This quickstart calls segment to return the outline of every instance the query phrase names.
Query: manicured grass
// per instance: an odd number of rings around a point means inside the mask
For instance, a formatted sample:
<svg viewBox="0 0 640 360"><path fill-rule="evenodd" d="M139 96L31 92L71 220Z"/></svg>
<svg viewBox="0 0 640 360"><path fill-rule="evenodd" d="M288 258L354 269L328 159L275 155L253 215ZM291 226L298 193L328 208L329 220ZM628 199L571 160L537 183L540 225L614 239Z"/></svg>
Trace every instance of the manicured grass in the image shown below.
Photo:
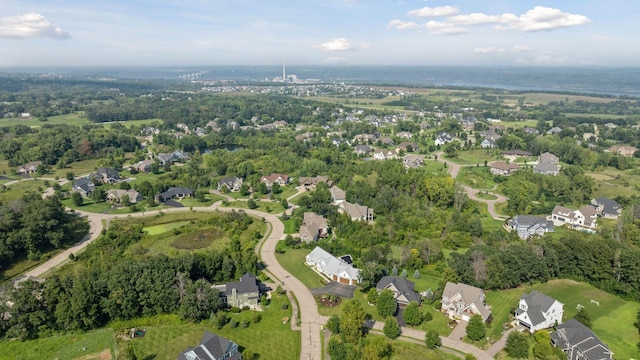
<svg viewBox="0 0 640 360"><path fill-rule="evenodd" d="M600 290L586 283L581 283L570 280L553 280L543 284L537 284L520 288L501 291L490 291L486 293L488 305L492 306L492 312L494 319L488 334L492 339L496 340L501 336L502 324L512 318L513 311L517 306L520 296L532 290L536 290L556 299L564 304L564 321L574 317L577 312L576 305L583 305L591 318L593 324L592 328L598 337L609 346L619 359L638 358L640 354L634 347L638 340L637 331L633 326L635 315L640 308L640 304L623 300L613 295ZM592 299L599 302L599 306L591 303Z"/></svg>
<svg viewBox="0 0 640 360"><path fill-rule="evenodd" d="M484 192L480 192L475 195L478 197L478 198L488 200L494 200L498 197L490 193Z"/></svg>
<svg viewBox="0 0 640 360"><path fill-rule="evenodd" d="M492 189L496 184L493 179L493 175L490 174L489 167L485 167L481 165L478 167L465 167L461 168L458 174L457 179L466 185L472 188L477 189Z"/></svg>
<svg viewBox="0 0 640 360"><path fill-rule="evenodd" d="M488 233L494 231L494 230L498 230L503 228L504 221L496 220L490 217L483 217L482 216L481 221L483 232Z"/></svg>
<svg viewBox="0 0 640 360"><path fill-rule="evenodd" d="M256 204L259 206L254 210L268 213L282 213L284 210L280 203L268 200L256 200ZM235 201L229 203L226 207L234 208L249 209L248 204L247 206L247 201Z"/></svg>
<svg viewBox="0 0 640 360"><path fill-rule="evenodd" d="M420 270L420 279L413 278L413 271L408 272L409 275L407 279L410 281L414 282L414 291L421 292L430 289L433 291L435 291L441 278L440 274L434 269L432 269L427 266Z"/></svg>
<svg viewBox="0 0 640 360"><path fill-rule="evenodd" d="M440 360L458 360L459 358L453 355L447 354L441 351L428 349L425 345L405 341L400 339L392 340L386 340L392 345L392 351L391 360L421 359ZM367 337L381 336L383 335L371 334L367 335ZM423 340L422 338L417 340Z"/></svg>
<svg viewBox="0 0 640 360"><path fill-rule="evenodd" d="M284 253L276 254L276 257L281 266L282 266L299 280L307 287L311 289L324 286L323 279L322 277L304 264L306 255L310 253L310 250L306 249L296 249L286 248Z"/></svg>
<svg viewBox="0 0 640 360"><path fill-rule="evenodd" d="M297 232L297 230L295 227L295 223L293 219L290 218L286 220L281 220L283 223L285 227L285 234L293 234Z"/></svg>
<svg viewBox="0 0 640 360"><path fill-rule="evenodd" d="M240 346L241 350L247 349L259 354L261 360L274 359L295 359L299 357L300 349L300 333L291 331L290 324L282 324L282 317L291 317L291 307L285 311L281 310L282 303L288 303L286 296L274 295L271 303L261 314L263 319L258 323L250 323L248 328L237 327L232 329L229 324L220 329L216 329L208 320L198 324L172 324L165 326L156 326L146 327L147 332L145 337L132 340L126 345L131 345L138 359L147 359L164 360L175 359L185 348L197 345L201 340L203 333L207 330L232 340ZM246 311L238 314L229 314L230 318L239 322L243 319L251 320L256 312ZM140 326L133 320L129 322L127 327Z"/></svg>
<svg viewBox="0 0 640 360"><path fill-rule="evenodd" d="M460 151L457 158L449 159L452 162L459 164L474 165L478 164L483 167L485 161L492 161L496 160L496 156L493 155L490 151L483 149L473 149L475 150Z"/></svg>
<svg viewBox="0 0 640 360"><path fill-rule="evenodd" d="M18 341L6 342L0 342L0 359L57 359L61 360L70 359L101 359L99 354L105 350L113 354L114 342L113 331L109 328L89 332L76 334L58 335L50 337L22 342Z"/></svg>
<svg viewBox="0 0 640 360"><path fill-rule="evenodd" d="M445 168L444 167L442 163L435 160L431 160L426 158L425 159L423 166L419 168L425 172L430 174L435 173L446 173L447 169Z"/></svg>
<svg viewBox="0 0 640 360"><path fill-rule="evenodd" d="M440 312L440 309L434 308L434 304L440 304L439 300L433 304L429 304L427 301L422 304L422 312L424 313L428 311L432 314L432 321L424 322L416 328L424 331L435 330L442 336L448 336L453 329L448 326L451 321L446 315Z"/></svg>
<svg viewBox="0 0 640 360"><path fill-rule="evenodd" d="M291 196L295 194L296 194L297 190L295 187L295 185L291 184L293 185L289 185L283 188L281 188L282 192L276 195L280 198L282 199L286 199Z"/></svg>
<svg viewBox="0 0 640 360"><path fill-rule="evenodd" d="M99 202L97 203L92 200L87 198L83 199L83 204L79 206L75 205L70 197L65 199L61 200L62 204L67 207L78 210L87 212L96 213L109 213L112 207L112 204L108 202Z"/></svg>
<svg viewBox="0 0 640 360"><path fill-rule="evenodd" d="M6 187L5 191L0 191L0 202L5 203L14 200L21 199L26 192L31 192L35 191L41 193L47 187L44 185L44 181L38 180L29 180L27 181L21 181Z"/></svg>
<svg viewBox="0 0 640 360"><path fill-rule="evenodd" d="M60 178L64 178L68 172L72 172L76 176L80 176L87 175L92 172L98 169L98 159L88 159L90 160L85 160L73 162L63 169L58 169L54 166L52 168L53 174L48 174L47 177L59 176Z"/></svg>
<svg viewBox="0 0 640 360"><path fill-rule="evenodd" d="M33 117L28 119L18 118L7 118L0 120L0 127L6 127L16 125L23 125L33 127L40 127L44 125L53 125L60 124L75 125L79 125L90 124L89 120L85 118L82 112L63 115L55 116L48 117L48 120L42 123L37 117Z"/></svg>
<svg viewBox="0 0 640 360"><path fill-rule="evenodd" d="M125 127L129 128L135 125L150 125L155 122L159 122L162 123L163 121L162 119L154 118L153 119L131 120L123 121L119 121L116 123L124 125ZM111 128L111 127L113 123L104 123L101 125L107 128Z"/></svg>

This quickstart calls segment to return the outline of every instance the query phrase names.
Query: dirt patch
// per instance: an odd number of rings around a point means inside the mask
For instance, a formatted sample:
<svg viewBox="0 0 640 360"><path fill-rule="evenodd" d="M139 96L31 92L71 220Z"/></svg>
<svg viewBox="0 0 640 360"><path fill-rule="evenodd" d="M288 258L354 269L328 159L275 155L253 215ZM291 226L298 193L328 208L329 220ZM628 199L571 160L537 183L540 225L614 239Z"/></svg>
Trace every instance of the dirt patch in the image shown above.
<svg viewBox="0 0 640 360"><path fill-rule="evenodd" d="M88 354L81 357L74 359L77 360L111 360L112 358L111 351L110 349L106 349L99 353Z"/></svg>
<svg viewBox="0 0 640 360"><path fill-rule="evenodd" d="M316 300L318 301L317 302L326 307L333 307L337 306L341 303L342 299L340 297L330 296L319 296Z"/></svg>

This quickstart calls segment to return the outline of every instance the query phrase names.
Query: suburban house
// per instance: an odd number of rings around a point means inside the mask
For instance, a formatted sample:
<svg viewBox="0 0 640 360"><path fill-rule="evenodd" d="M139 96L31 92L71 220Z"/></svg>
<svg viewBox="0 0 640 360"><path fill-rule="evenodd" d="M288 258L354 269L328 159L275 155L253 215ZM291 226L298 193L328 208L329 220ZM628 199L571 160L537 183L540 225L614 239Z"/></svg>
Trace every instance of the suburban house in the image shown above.
<svg viewBox="0 0 640 360"><path fill-rule="evenodd" d="M521 239L525 240L533 236L541 236L548 232L554 232L554 223L542 216L526 215L518 215L510 220L507 224L512 230L516 231L518 235Z"/></svg>
<svg viewBox="0 0 640 360"><path fill-rule="evenodd" d="M300 186L302 186L310 188L314 188L320 183L326 183L330 188L333 184L333 180L332 182L327 176L317 176L313 177L299 177L298 182Z"/></svg>
<svg viewBox="0 0 640 360"><path fill-rule="evenodd" d="M327 236L329 231L329 227L327 221L323 216L310 212L304 212L303 217L303 222L300 227L299 231L299 235L302 241L308 243L319 239Z"/></svg>
<svg viewBox="0 0 640 360"><path fill-rule="evenodd" d="M509 176L515 171L520 170L520 166L516 163L494 162L490 164L490 173L493 175Z"/></svg>
<svg viewBox="0 0 640 360"><path fill-rule="evenodd" d="M611 147L610 150L613 153L619 154L619 155L627 157L633 157L635 152L638 150L636 147L624 145L620 145L620 146L616 145Z"/></svg>
<svg viewBox="0 0 640 360"><path fill-rule="evenodd" d="M400 150L412 152L419 152L420 146L419 144L412 142L403 142L398 145L398 150Z"/></svg>
<svg viewBox="0 0 640 360"><path fill-rule="evenodd" d="M539 133L539 131L537 129L529 127L526 127L522 129L522 132L526 135L538 135Z"/></svg>
<svg viewBox="0 0 640 360"><path fill-rule="evenodd" d="M346 195L345 191L334 185L329 190L331 194L332 200L334 204L338 205L344 201L346 200Z"/></svg>
<svg viewBox="0 0 640 360"><path fill-rule="evenodd" d="M424 163L424 155L410 154L406 154L403 158L403 163L406 168L416 168L422 166Z"/></svg>
<svg viewBox="0 0 640 360"><path fill-rule="evenodd" d="M356 145L354 149L354 151L356 154L357 155L366 155L372 152L372 148L367 145Z"/></svg>
<svg viewBox="0 0 640 360"><path fill-rule="evenodd" d="M540 162L538 162L535 166L533 170L534 173L538 174L547 175L558 176L560 171L560 166L554 163Z"/></svg>
<svg viewBox="0 0 640 360"><path fill-rule="evenodd" d="M260 283L256 276L247 272L236 282L232 282L222 285L217 285L214 287L220 291L220 293L222 302L226 304L230 307L236 307L241 309L245 307L252 309L256 309L258 305L261 292L260 289Z"/></svg>
<svg viewBox="0 0 640 360"><path fill-rule="evenodd" d="M395 135L400 138L407 139L411 139L413 137L412 133L406 131L402 131L395 134Z"/></svg>
<svg viewBox="0 0 640 360"><path fill-rule="evenodd" d="M396 155L395 151L391 151L386 149L378 149L373 152L373 158L377 160L386 160L395 159Z"/></svg>
<svg viewBox="0 0 640 360"><path fill-rule="evenodd" d="M221 179L218 183L218 190L220 190L224 187L226 187L229 191L234 192L240 191L240 189L243 183L243 178L233 176L235 177L229 177Z"/></svg>
<svg viewBox="0 0 640 360"><path fill-rule="evenodd" d="M569 360L609 360L613 359L613 352L585 325L574 319L571 319L566 322L558 326L556 331L550 333L551 340L553 345L563 350Z"/></svg>
<svg viewBox="0 0 640 360"><path fill-rule="evenodd" d="M193 348L189 348L179 355L176 360L241 360L242 357L237 344L225 338L207 331L205 331L200 344Z"/></svg>
<svg viewBox="0 0 640 360"><path fill-rule="evenodd" d="M553 127L546 132L548 135L552 135L560 133L563 130L559 127Z"/></svg>
<svg viewBox="0 0 640 360"><path fill-rule="evenodd" d="M182 199L188 197L193 197L193 190L187 188L171 187L166 191L157 195L156 194L156 199L161 202L164 202L168 200L177 199Z"/></svg>
<svg viewBox="0 0 640 360"><path fill-rule="evenodd" d="M124 195L128 196L128 203L135 204L141 201L143 198L142 194L132 189L127 190L115 189L110 189L107 191L106 200L115 203L122 203Z"/></svg>
<svg viewBox="0 0 640 360"><path fill-rule="evenodd" d="M591 205L586 205L577 210L575 210L558 205L556 205L553 210L551 218L556 226L559 226L565 224L590 228L597 228L597 208Z"/></svg>
<svg viewBox="0 0 640 360"><path fill-rule="evenodd" d="M136 171L141 172L149 172L151 171L151 167L154 163L155 165L155 160L149 160L151 159L147 160L140 161L133 165L132 166Z"/></svg>
<svg viewBox="0 0 640 360"><path fill-rule="evenodd" d="M314 134L310 132L306 132L295 136L295 140L298 141L308 142L312 139L313 135Z"/></svg>
<svg viewBox="0 0 640 360"><path fill-rule="evenodd" d="M375 141L376 137L375 135L371 134L359 134L355 135L353 140L356 141L357 141L362 144L367 143L370 141Z"/></svg>
<svg viewBox="0 0 640 360"><path fill-rule="evenodd" d="M531 293L521 296L518 307L514 313L519 324L527 328L532 333L539 330L549 328L562 323L563 309L563 304L552 298L542 293L533 290Z"/></svg>
<svg viewBox="0 0 640 360"><path fill-rule="evenodd" d="M374 217L374 210L366 206L358 204L354 204L346 201L343 201L338 204L338 212L345 213L350 216L353 221L373 221Z"/></svg>
<svg viewBox="0 0 640 360"><path fill-rule="evenodd" d="M612 219L617 219L620 214L621 214L622 210L622 206L614 200L607 198L603 197L599 197L591 200L591 204L596 208L596 210L602 217Z"/></svg>
<svg viewBox="0 0 640 360"><path fill-rule="evenodd" d="M539 155L538 160L538 162L554 164L558 164L559 162L559 158L553 154L549 153L550 152L546 152Z"/></svg>
<svg viewBox="0 0 640 360"><path fill-rule="evenodd" d="M72 192L79 192L83 197L87 197L91 192L95 190L95 185L91 180L89 177L84 177L76 180L75 180L73 185L72 186Z"/></svg>
<svg viewBox="0 0 640 360"><path fill-rule="evenodd" d="M376 287L378 294L384 290L390 290L394 295L399 307L403 308L411 302L416 302L419 304L421 301L421 296L414 289L414 283L402 277L394 276L383 276L377 284Z"/></svg>
<svg viewBox="0 0 640 360"><path fill-rule="evenodd" d="M484 321L487 321L491 314L490 308L486 305L485 294L483 290L466 284L447 282L444 289L441 304L442 302L441 312L446 313L449 318L468 322L471 316L477 314L481 315Z"/></svg>
<svg viewBox="0 0 640 360"><path fill-rule="evenodd" d="M117 171L112 168L104 167L99 169L91 175L92 179L104 184L113 184L119 181L120 177Z"/></svg>
<svg viewBox="0 0 640 360"><path fill-rule="evenodd" d="M188 161L190 157L186 155L183 151L179 150L175 150L174 152L170 153L160 153L156 155L156 158L161 166L165 166L167 164L172 164L175 162L179 162Z"/></svg>
<svg viewBox="0 0 640 360"><path fill-rule="evenodd" d="M376 141L380 144L385 145L393 145L393 143L394 143L392 139L388 137L381 137Z"/></svg>
<svg viewBox="0 0 640 360"><path fill-rule="evenodd" d="M319 247L315 247L305 258L305 264L331 280L344 284L352 285L356 285L358 282L360 271L359 269L353 267L352 265L345 261L332 255L326 251Z"/></svg>
<svg viewBox="0 0 640 360"><path fill-rule="evenodd" d="M19 175L32 174L37 172L39 166L43 164L42 161L33 161L25 164L19 167L18 166L17 172Z"/></svg>
<svg viewBox="0 0 640 360"><path fill-rule="evenodd" d="M497 146L495 140L490 138L485 138L480 144L481 148L485 149L490 148L492 149L496 147Z"/></svg>
<svg viewBox="0 0 640 360"><path fill-rule="evenodd" d="M268 189L270 189L273 183L277 182L280 186L288 185L290 181L290 177L286 175L274 173L273 173L267 176L263 176L260 178L260 182L264 182L266 185Z"/></svg>
<svg viewBox="0 0 640 360"><path fill-rule="evenodd" d="M435 140L435 144L436 146L440 146L453 141L454 137L454 136L448 133L444 132L443 132L439 134Z"/></svg>

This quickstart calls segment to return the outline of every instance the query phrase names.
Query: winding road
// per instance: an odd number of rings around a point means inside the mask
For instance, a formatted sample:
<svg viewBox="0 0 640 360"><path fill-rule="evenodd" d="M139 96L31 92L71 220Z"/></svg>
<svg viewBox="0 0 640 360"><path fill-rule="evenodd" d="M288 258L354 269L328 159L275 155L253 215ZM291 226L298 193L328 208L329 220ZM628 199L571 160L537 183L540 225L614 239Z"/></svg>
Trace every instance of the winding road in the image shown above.
<svg viewBox="0 0 640 360"><path fill-rule="evenodd" d="M462 185L469 198L475 201L486 203L488 212L493 219L504 221L507 217L498 213L495 209L496 204L507 202L508 199L503 195L495 192L496 186L487 193L496 197L496 199L483 199L477 196L482 190L474 189L468 186ZM442 151L435 154L438 161L447 165L449 175L453 178L456 179L459 172L462 167L466 167L477 166L475 165L462 165L454 163L445 159Z"/></svg>
<svg viewBox="0 0 640 360"><path fill-rule="evenodd" d="M312 360L321 359L323 350L321 338L323 334L322 329L328 318L319 314L316 301L308 288L294 276L285 270L276 259L275 252L278 241L284 238L284 225L276 215L264 213L256 210L241 209L248 214L262 219L271 225L270 233L258 244L259 254L266 267L264 270L290 295L294 295L296 304L292 304L293 309L298 311L300 316L301 347L300 360ZM79 215L87 218L90 228L88 235L80 242L74 246L58 254L44 263L26 272L14 282L18 283L31 277L36 278L43 277L54 268L68 261L70 254L76 254L81 251L100 235L104 227L110 220L152 216L161 212L166 213L192 211L226 211L239 210L235 208L221 207L222 201L218 201L210 206L189 208L185 207L118 215L100 214L78 211L74 211ZM489 360L504 347L504 342L498 342L486 352L469 344L446 337L441 336L443 346L464 353L473 354L478 360ZM424 341L426 332L410 328L402 327L402 335L399 339L411 342ZM375 330L381 330L383 325L375 322L369 325ZM42 196L49 196L54 192L49 187ZM289 200L304 191L299 191L288 199ZM298 328L293 324L296 318L292 319L292 328Z"/></svg>

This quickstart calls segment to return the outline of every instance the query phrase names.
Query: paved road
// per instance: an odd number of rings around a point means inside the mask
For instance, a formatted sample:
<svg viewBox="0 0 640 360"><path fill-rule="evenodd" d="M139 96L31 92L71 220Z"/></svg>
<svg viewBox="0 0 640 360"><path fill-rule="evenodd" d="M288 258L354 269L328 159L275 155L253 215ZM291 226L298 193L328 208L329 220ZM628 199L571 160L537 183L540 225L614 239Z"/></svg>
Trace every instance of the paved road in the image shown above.
<svg viewBox="0 0 640 360"><path fill-rule="evenodd" d="M490 215L493 218L497 220L504 220L508 217L497 213L495 209L496 204L507 202L507 198L504 196L493 191L487 193L495 196L497 198L492 200L479 198L478 194L481 190L476 189L463 185L465 191L470 199L487 204L487 209ZM437 157L437 161L447 164L450 176L455 179L462 167L470 167L476 165L464 165L456 164L445 159L442 151L435 154ZM495 190L495 188L491 190Z"/></svg>

